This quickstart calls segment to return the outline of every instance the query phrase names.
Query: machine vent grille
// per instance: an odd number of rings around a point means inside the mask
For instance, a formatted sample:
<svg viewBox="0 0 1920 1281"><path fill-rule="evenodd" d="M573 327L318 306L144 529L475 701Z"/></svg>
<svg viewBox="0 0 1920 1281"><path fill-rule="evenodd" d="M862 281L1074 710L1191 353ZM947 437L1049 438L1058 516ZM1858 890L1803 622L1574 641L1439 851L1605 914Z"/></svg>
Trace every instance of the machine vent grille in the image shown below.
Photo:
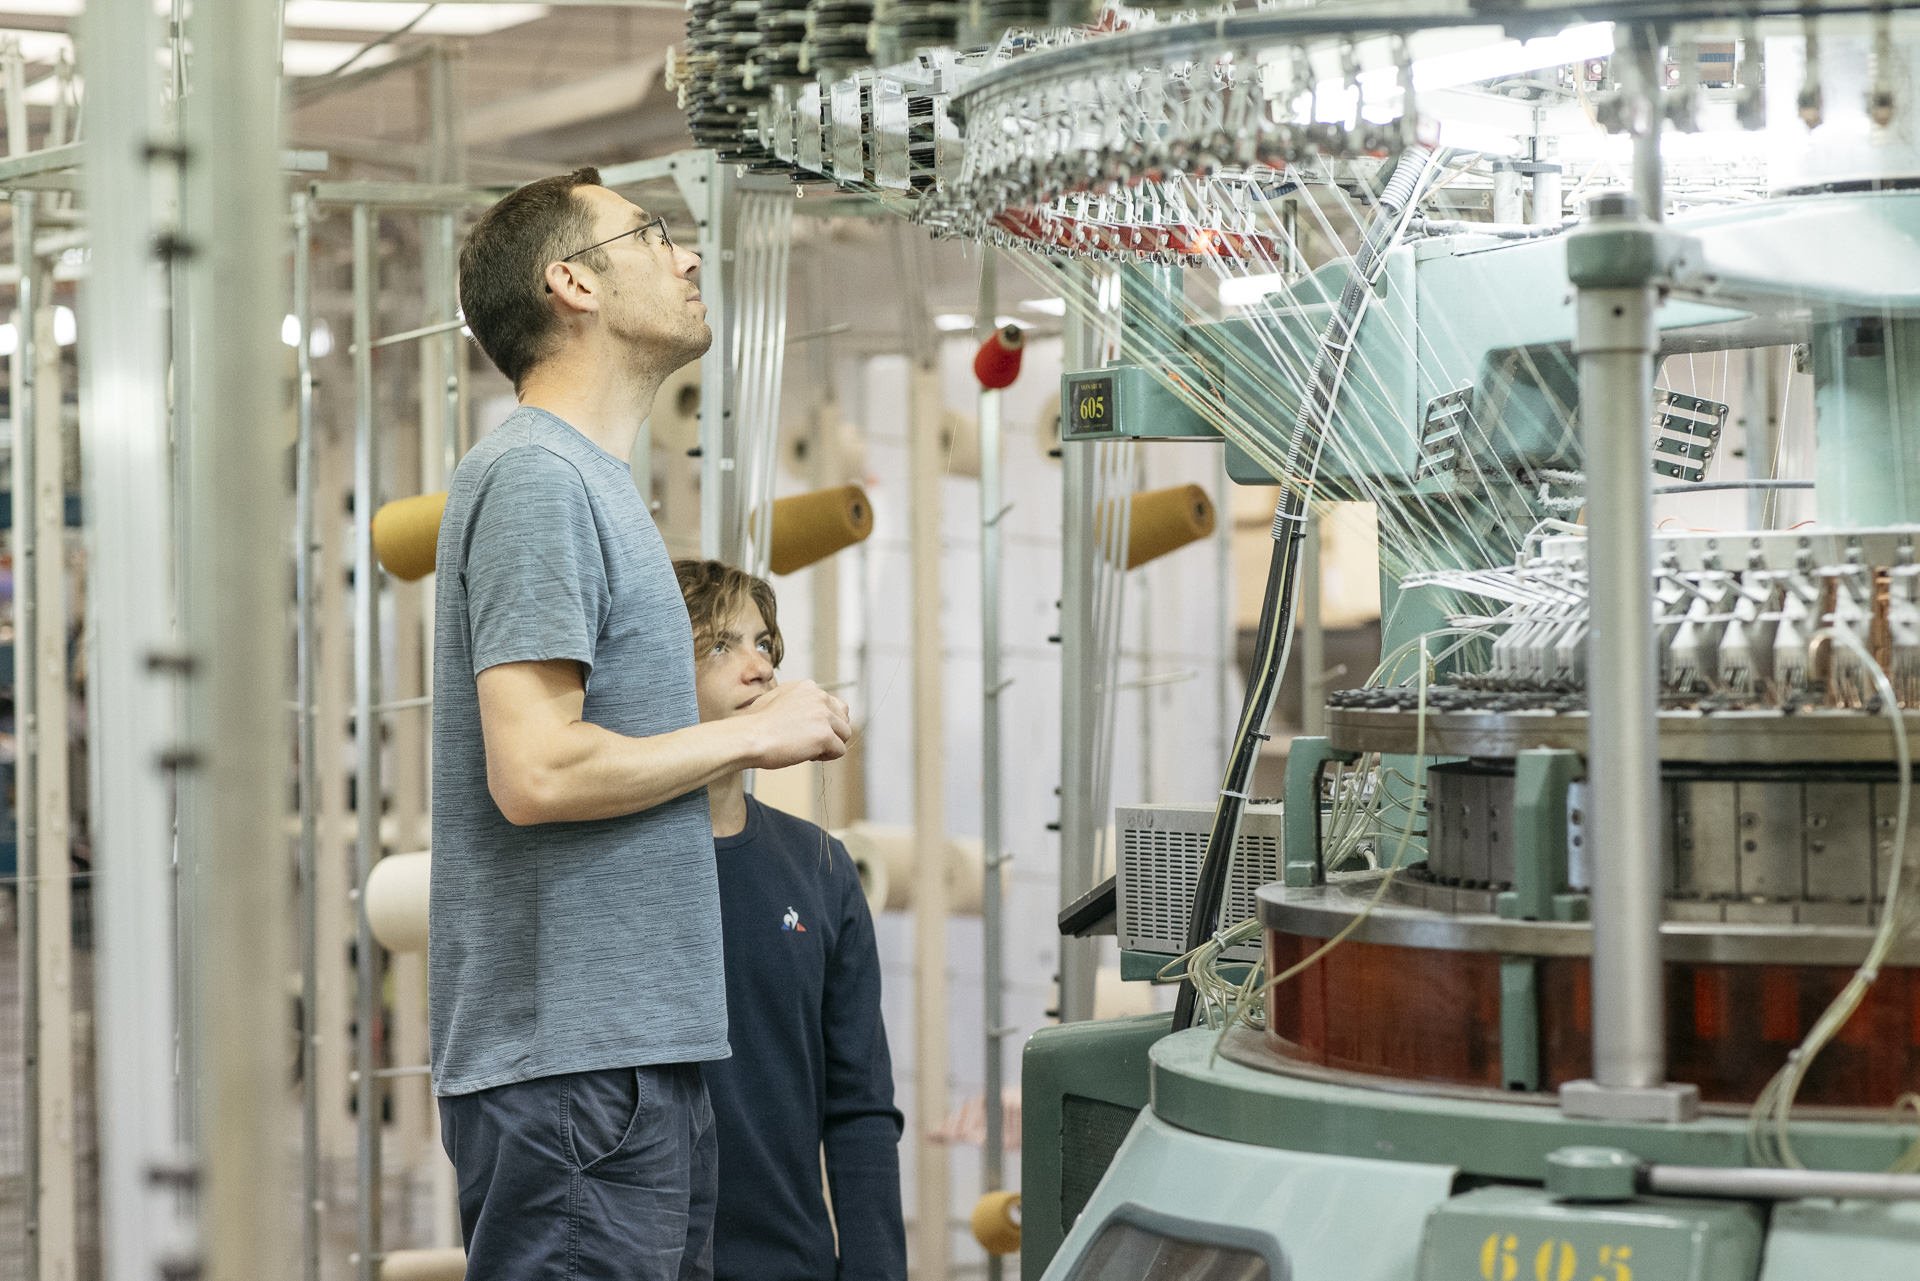
<svg viewBox="0 0 1920 1281"><path fill-rule="evenodd" d="M1117 932L1122 949L1176 955L1183 952L1192 900L1213 816L1212 808L1195 806L1142 806L1118 808ZM1248 806L1236 844L1221 924L1233 924L1256 915L1255 892L1259 886L1281 879L1281 806L1274 804ZM1261 954L1257 944L1246 944L1228 953L1234 959L1256 961Z"/></svg>

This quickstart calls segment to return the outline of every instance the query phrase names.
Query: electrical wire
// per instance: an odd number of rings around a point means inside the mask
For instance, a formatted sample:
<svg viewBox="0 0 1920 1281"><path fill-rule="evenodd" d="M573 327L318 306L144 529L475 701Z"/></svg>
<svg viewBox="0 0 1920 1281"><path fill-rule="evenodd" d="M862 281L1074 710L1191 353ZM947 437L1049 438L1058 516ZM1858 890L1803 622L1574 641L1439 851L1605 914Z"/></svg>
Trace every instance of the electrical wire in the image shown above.
<svg viewBox="0 0 1920 1281"><path fill-rule="evenodd" d="M1249 686L1197 882L1186 938L1190 950L1203 945L1220 910L1249 782L1281 679L1283 656L1291 638L1300 550L1304 542L1305 496L1284 489L1274 517L1274 547L1256 641L1256 676ZM1295 423L1282 475L1303 476L1312 485L1357 326L1372 296L1373 280L1415 206L1436 155L1419 146L1402 153L1380 197L1377 214L1355 259L1339 307L1328 321ZM1196 998L1191 982L1183 982L1175 1007L1173 1025L1176 1030L1191 1025ZM1310 450L1314 471L1303 467Z"/></svg>
<svg viewBox="0 0 1920 1281"><path fill-rule="evenodd" d="M343 75L364 57L400 37L410 32L438 6L438 0L425 4L421 11L399 27L365 44L339 64L316 79L313 83L320 83Z"/></svg>
<svg viewBox="0 0 1920 1281"><path fill-rule="evenodd" d="M1911 924L1902 895L1913 783L1912 760L1903 713L1887 674L1850 627L1828 626L1813 633L1811 639L1829 638L1850 651L1871 677L1892 730L1899 780L1897 814L1893 837L1894 856L1890 866L1881 919L1864 961L1758 1096L1749 1114L1748 1145L1751 1158L1762 1164L1804 1168L1794 1148L1789 1127L1791 1110L1802 1084L1818 1056L1861 1007L1891 949ZM1920 1170L1920 1142L1918 1138L1891 1168L1898 1173ZM1920 1101L1905 1093L1894 1105L1920 1107Z"/></svg>
<svg viewBox="0 0 1920 1281"><path fill-rule="evenodd" d="M1375 911L1401 870L1414 833L1414 821L1411 814L1401 826L1393 859L1379 880L1374 892L1360 911L1337 932L1307 956L1272 978L1256 983L1253 974L1238 994L1239 998L1225 1019L1212 1049L1212 1057L1217 1057L1222 1044L1241 1016L1255 1005L1253 998L1256 988L1262 1013L1272 992L1318 963L1355 932ZM1416 769L1415 790L1416 803L1424 802L1426 783L1426 752L1427 697L1431 664L1423 636L1418 681L1415 754Z"/></svg>

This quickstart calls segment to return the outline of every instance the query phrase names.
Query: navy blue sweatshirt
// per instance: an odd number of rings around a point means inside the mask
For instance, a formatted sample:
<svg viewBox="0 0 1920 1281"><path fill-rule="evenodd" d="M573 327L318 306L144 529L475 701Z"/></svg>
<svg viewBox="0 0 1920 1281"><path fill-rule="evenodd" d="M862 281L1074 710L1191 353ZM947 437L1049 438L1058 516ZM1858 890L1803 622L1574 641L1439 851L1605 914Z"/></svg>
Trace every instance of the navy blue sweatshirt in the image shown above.
<svg viewBox="0 0 1920 1281"><path fill-rule="evenodd" d="M716 838L731 1058L702 1064L715 1113L719 1152L719 1186L714 1255L716 1281L904 1281L907 1266L897 1153L904 1120L894 1105L890 1057L881 1015L880 971L871 916L848 852L814 824L761 805L748 797L746 827L736 836ZM831 1223L819 1179L822 1144L835 1213Z"/></svg>

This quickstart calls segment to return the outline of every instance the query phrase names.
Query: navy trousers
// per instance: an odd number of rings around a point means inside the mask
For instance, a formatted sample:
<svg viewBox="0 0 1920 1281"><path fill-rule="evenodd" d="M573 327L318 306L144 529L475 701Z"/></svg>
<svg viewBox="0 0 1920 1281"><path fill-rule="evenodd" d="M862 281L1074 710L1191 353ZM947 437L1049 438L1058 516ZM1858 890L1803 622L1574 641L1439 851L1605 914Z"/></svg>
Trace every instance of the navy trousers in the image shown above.
<svg viewBox="0 0 1920 1281"><path fill-rule="evenodd" d="M718 1152L711 1107L698 1065L674 1064L547 1077L439 1099L443 1144L457 1172L468 1281L711 1281Z"/></svg>

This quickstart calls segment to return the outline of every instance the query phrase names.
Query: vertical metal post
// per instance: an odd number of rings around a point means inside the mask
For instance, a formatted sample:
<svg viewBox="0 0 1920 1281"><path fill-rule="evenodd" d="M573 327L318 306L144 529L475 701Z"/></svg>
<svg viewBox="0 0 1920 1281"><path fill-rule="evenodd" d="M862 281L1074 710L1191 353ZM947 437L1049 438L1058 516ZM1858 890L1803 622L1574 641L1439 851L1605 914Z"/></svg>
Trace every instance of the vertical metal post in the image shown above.
<svg viewBox="0 0 1920 1281"><path fill-rule="evenodd" d="M982 671L983 697L982 752L983 931L982 999L985 1127L981 1191L990 1193L1004 1186L1004 1049L1003 968L1004 938L1002 874L1007 858L1002 848L1001 814L1002 786L1000 629L1001 617L1000 583L1002 554L1001 392L983 388L978 397ZM997 255L989 248L984 254L975 328L982 341L994 329L997 312ZM1003 1258L992 1253L987 1258L987 1281L1001 1281Z"/></svg>
<svg viewBox="0 0 1920 1281"><path fill-rule="evenodd" d="M1649 278L1641 283L1578 287L1575 343L1589 499L1588 558L1592 627L1587 649L1590 702L1589 759L1593 930L1592 1007L1594 1079L1562 1088L1562 1108L1571 1115L1671 1121L1689 1118L1697 1106L1697 1090L1666 1083L1665 1007L1659 931L1664 908L1657 708L1658 668L1651 591L1651 415L1656 293ZM1616 234L1647 226L1637 218L1633 198L1617 193L1597 197L1586 235Z"/></svg>
<svg viewBox="0 0 1920 1281"><path fill-rule="evenodd" d="M912 562L913 706L915 747L913 753L915 866L913 880L916 1101L920 1136L916 1143L916 1278L943 1281L947 1274L949 1183L947 1147L924 1136L944 1119L947 1103L947 920L949 908L943 780L944 765L940 610L941 506L938 431L941 403L938 367L918 355L911 373L908 453Z"/></svg>
<svg viewBox="0 0 1920 1281"><path fill-rule="evenodd" d="M173 757L182 773L199 777L181 827L199 844L193 885L199 931L193 946L202 1174L196 1192L205 1245L199 1275L207 1281L252 1281L290 1271L289 1213L296 1199L286 1136L288 1005L282 979L291 969L287 831L286 531L290 522L284 437L261 426L282 420L288 409L281 380L261 375L285 359L279 335L287 298L272 282L284 279L287 213L276 129L278 15L251 0L195 0L184 31L194 51L192 85L182 104L187 219L183 229L192 310L203 330L194 348L193 432L184 461L192 482L191 539L181 547L191 591L184 610L190 658L185 742Z"/></svg>
<svg viewBox="0 0 1920 1281"><path fill-rule="evenodd" d="M1082 776L1080 756L1093 750L1094 689L1088 648L1092 640L1095 534L1089 496L1093 479L1091 450L1067 444L1062 424L1062 525L1063 565L1059 623L1061 653L1060 900L1064 907L1092 887L1096 849L1090 798L1072 781ZM1097 954L1094 940L1060 938L1059 1017L1062 1023L1092 1018ZM1097 356L1097 328L1070 307L1065 322L1064 357L1068 370L1087 369Z"/></svg>
<svg viewBox="0 0 1920 1281"><path fill-rule="evenodd" d="M1493 165L1491 199L1491 221L1497 224L1517 224L1523 222L1522 175L1513 165L1512 161L1494 160Z"/></svg>
<svg viewBox="0 0 1920 1281"><path fill-rule="evenodd" d="M376 285L372 209L362 202L352 207L352 274L355 423L354 524L354 640L356 777L354 810L357 822L355 886L363 886L381 853L382 783L378 704L380 700L379 568L373 552L371 523L379 502L379 441L373 420L372 343L374 338L373 301ZM372 936L363 904L356 904L356 1027L357 1183L355 1276L361 1281L377 1281L382 1243L381 1150L382 1122L375 1028L381 1013L380 948Z"/></svg>
<svg viewBox="0 0 1920 1281"><path fill-rule="evenodd" d="M35 581L39 562L34 505L36 474L36 381L39 371L39 291L44 279L34 256L37 194L18 190L12 196L14 259L19 271L14 322L19 337L11 366L12 446L9 545L13 560L13 616L15 647L15 797L17 865L20 885L18 942L23 1042L23 1143L26 1251L29 1281L40 1277L41 1167L40 944L42 863L37 810L39 794L37 736L39 694ZM8 112L18 96L9 92Z"/></svg>
<svg viewBox="0 0 1920 1281"><path fill-rule="evenodd" d="M465 448L460 411L464 387L464 344L460 332L451 330L425 339L422 345L422 389L423 427L439 427L438 438L422 440L422 490L441 489ZM457 52L443 45L426 62L425 111L429 125L425 180L458 184L466 179L458 105L460 70ZM423 271L426 302L423 325L452 320L457 312L457 239L455 215L451 210L423 217ZM426 614L427 636L431 637L431 613Z"/></svg>
<svg viewBox="0 0 1920 1281"><path fill-rule="evenodd" d="M1214 543L1217 624L1214 693L1215 712L1214 731L1208 737L1220 746L1220 753L1209 772L1223 776L1227 767L1229 731L1236 703L1232 680L1237 661L1237 611L1234 554L1233 483L1223 466L1215 477L1213 499L1219 517Z"/></svg>
<svg viewBox="0 0 1920 1281"><path fill-rule="evenodd" d="M1536 170L1532 178L1532 222L1537 225L1556 226L1562 222L1562 183L1560 170L1556 165Z"/></svg>
<svg viewBox="0 0 1920 1281"><path fill-rule="evenodd" d="M71 1281L77 1265L74 1107L68 686L62 383L59 349L53 334L53 310L44 299L35 316L37 370L30 422L15 425L34 434L35 479L32 492L14 499L30 501L38 563L32 581L38 714L30 746L35 755L38 991L39 1117L39 1245L42 1281Z"/></svg>
<svg viewBox="0 0 1920 1281"><path fill-rule="evenodd" d="M1658 873L1660 799L1657 766L1657 661L1651 597L1649 431L1654 334L1652 289L1594 290L1579 293L1578 333L1581 404L1590 489L1588 551L1592 606L1589 681L1593 691L1589 761L1593 791L1595 960L1593 982L1596 1081L1604 1086L1647 1087L1664 1080L1664 1033L1658 956L1661 897Z"/></svg>
<svg viewBox="0 0 1920 1281"><path fill-rule="evenodd" d="M132 1281L158 1281L162 1259L181 1254L189 1226L180 1197L152 1174L175 1163L177 1153L174 1001L173 804L160 761L175 740L174 676L149 662L154 655L178 654L169 559L169 433L164 401L165 273L152 256L156 180L142 149L153 137L160 113L160 75L152 54L158 29L151 4L121 8L90 6L79 18L93 82L84 174L92 265L81 292L81 396L88 561L87 625L96 969L96 1050L102 1275Z"/></svg>
<svg viewBox="0 0 1920 1281"><path fill-rule="evenodd" d="M1742 398L1742 416L1744 424L1744 449L1747 474L1751 479L1773 479L1778 455L1782 421L1781 382L1783 347L1749 349L1744 355L1744 378ZM1766 529L1774 527L1779 506L1778 490L1755 489L1748 492L1748 522L1752 529Z"/></svg>
<svg viewBox="0 0 1920 1281"><path fill-rule="evenodd" d="M301 981L302 1185L302 1275L305 1281L319 1281L323 1197L320 1184L318 1057L319 924L317 819L319 778L316 707L315 496L314 386L311 353L311 200L306 193L293 197L293 310L298 328L294 554L296 609L296 677L299 832L298 860Z"/></svg>
<svg viewBox="0 0 1920 1281"><path fill-rule="evenodd" d="M736 382L733 371L734 275L729 262L737 216L729 197L734 185L729 167L720 165L712 152L703 151L677 157L669 165L677 186L695 221L697 251L701 258L700 288L714 340L702 360L699 420L701 491L701 556L738 564L740 522L737 512L739 476L733 465L737 451Z"/></svg>
<svg viewBox="0 0 1920 1281"><path fill-rule="evenodd" d="M1665 203L1659 141L1664 122L1659 103L1662 84L1661 38L1657 27L1649 23L1635 23L1626 28L1628 51L1624 91L1630 96L1633 145L1633 173L1634 191L1642 216L1655 223L1663 221Z"/></svg>
<svg viewBox="0 0 1920 1281"><path fill-rule="evenodd" d="M1327 670L1322 589L1322 516L1310 501L1307 505L1302 556L1300 606L1302 732L1309 736L1323 736L1325 731L1326 676Z"/></svg>

